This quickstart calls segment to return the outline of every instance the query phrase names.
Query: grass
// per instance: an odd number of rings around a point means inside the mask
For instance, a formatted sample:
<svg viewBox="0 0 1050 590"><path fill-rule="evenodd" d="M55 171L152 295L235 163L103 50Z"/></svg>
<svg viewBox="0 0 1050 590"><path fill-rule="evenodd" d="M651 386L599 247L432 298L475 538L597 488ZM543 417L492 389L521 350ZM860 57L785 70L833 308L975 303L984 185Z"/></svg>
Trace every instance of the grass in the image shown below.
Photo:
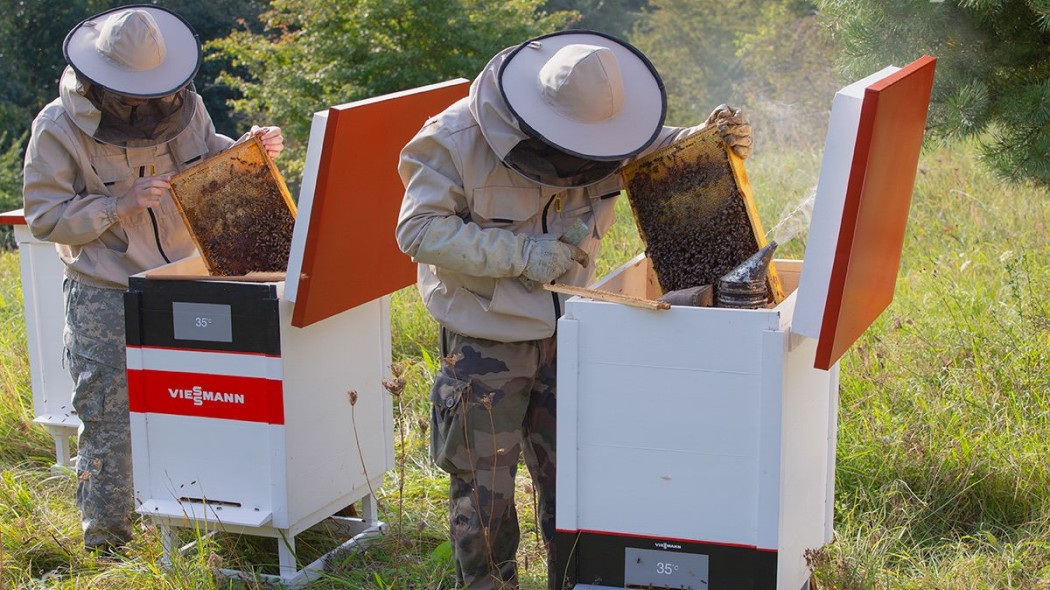
<svg viewBox="0 0 1050 590"><path fill-rule="evenodd" d="M836 541L812 556L820 589L1050 589L1050 389L1050 316L1043 295L1050 291L1049 201L1045 189L1004 184L984 171L971 146L963 144L932 149L922 156L895 302L843 359L836 492ZM41 428L33 425L17 254L3 254L0 265L0 588L227 588L235 585L211 576L211 566L272 568L276 558L273 540L223 535L205 540L166 571L159 567L160 542L156 530L143 522L126 558L106 562L81 551L72 475L49 472L52 444ZM411 288L393 295L394 359L407 380L403 393L394 396L398 463L379 492L383 517L394 531L365 553L339 559L315 588L451 588L453 579L447 541L447 479L430 462L427 451L429 406L426 397L436 360L436 328ZM767 229L809 195L818 174L820 154L770 150L748 161L749 175ZM546 574L535 528L525 469L519 477L519 509L524 523L519 561L525 590L543 589ZM635 255L640 249L630 213L621 199L617 225L608 233L599 266L604 273ZM308 561L333 543L325 533L306 533L297 540ZM784 243L779 256L802 258L805 241L801 238ZM184 531L185 541L199 537L192 531Z"/></svg>

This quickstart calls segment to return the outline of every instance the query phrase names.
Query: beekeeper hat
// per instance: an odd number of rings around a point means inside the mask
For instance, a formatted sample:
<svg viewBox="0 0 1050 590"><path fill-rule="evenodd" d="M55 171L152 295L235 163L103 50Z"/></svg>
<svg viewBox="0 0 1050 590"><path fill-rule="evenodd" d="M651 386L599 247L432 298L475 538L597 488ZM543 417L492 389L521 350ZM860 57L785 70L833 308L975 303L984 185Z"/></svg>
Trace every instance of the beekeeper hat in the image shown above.
<svg viewBox="0 0 1050 590"><path fill-rule="evenodd" d="M500 68L498 80L504 99L523 131L571 154L595 160L617 160L637 154L655 139L663 123L666 110L666 97L662 81L651 62L636 48L625 42L600 33L569 30L538 37L521 44L509 55Z"/></svg>
<svg viewBox="0 0 1050 590"><path fill-rule="evenodd" d="M190 25L179 16L165 9L153 6L134 5L117 8L88 18L73 28L65 38L63 49L66 60L79 75L107 90L128 96L151 98L169 95L182 88L190 82L200 67L202 54L198 37Z"/></svg>

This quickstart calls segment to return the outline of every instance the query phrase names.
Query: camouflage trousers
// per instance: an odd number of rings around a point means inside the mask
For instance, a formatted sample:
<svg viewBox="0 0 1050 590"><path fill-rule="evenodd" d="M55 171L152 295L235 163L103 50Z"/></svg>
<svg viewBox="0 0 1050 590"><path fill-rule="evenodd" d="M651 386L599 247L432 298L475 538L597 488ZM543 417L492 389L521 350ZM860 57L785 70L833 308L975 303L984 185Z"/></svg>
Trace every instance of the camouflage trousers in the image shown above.
<svg viewBox="0 0 1050 590"><path fill-rule="evenodd" d="M83 424L79 433L76 500L81 515L85 548L124 545L132 536L133 485L126 362L123 290L92 287L68 278L63 283L66 313L64 334L65 358L74 383L73 406Z"/></svg>
<svg viewBox="0 0 1050 590"><path fill-rule="evenodd" d="M522 452L537 494L537 517L547 551L548 567L553 567L553 546L555 499L555 413L556 341L554 337L537 341L504 343L472 338L442 329L442 362L429 397L432 402L431 451L436 464L450 474L450 533L458 586L469 590L514 589L518 587L515 557L520 535L515 502L515 477Z"/></svg>

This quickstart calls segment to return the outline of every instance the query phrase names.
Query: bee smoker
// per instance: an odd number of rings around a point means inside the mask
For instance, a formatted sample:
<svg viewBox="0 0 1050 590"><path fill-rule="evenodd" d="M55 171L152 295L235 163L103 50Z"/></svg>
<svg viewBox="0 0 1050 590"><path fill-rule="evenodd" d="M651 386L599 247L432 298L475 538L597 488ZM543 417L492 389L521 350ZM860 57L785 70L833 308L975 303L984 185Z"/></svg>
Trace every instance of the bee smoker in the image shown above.
<svg viewBox="0 0 1050 590"><path fill-rule="evenodd" d="M768 300L767 284L766 277L773 254L778 245L774 240L768 244L731 271L720 278L716 284L716 306L725 308L754 309L764 306Z"/></svg>

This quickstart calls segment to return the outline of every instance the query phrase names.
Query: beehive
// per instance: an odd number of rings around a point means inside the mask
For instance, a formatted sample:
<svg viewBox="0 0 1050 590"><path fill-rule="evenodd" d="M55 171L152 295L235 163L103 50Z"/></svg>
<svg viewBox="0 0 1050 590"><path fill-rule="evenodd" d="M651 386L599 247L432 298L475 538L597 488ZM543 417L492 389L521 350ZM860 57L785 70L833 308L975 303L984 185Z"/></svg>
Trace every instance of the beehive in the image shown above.
<svg viewBox="0 0 1050 590"><path fill-rule="evenodd" d="M253 272L283 272L287 267L295 218L295 206L283 179L258 139L253 137L226 150L171 178L172 195L210 274L217 276L238 276Z"/></svg>
<svg viewBox="0 0 1050 590"><path fill-rule="evenodd" d="M767 244L741 160L726 148L714 127L681 140L627 166L621 172L637 225L658 282L663 293L712 283ZM784 295L775 268L771 265L767 281L773 302L782 302Z"/></svg>

